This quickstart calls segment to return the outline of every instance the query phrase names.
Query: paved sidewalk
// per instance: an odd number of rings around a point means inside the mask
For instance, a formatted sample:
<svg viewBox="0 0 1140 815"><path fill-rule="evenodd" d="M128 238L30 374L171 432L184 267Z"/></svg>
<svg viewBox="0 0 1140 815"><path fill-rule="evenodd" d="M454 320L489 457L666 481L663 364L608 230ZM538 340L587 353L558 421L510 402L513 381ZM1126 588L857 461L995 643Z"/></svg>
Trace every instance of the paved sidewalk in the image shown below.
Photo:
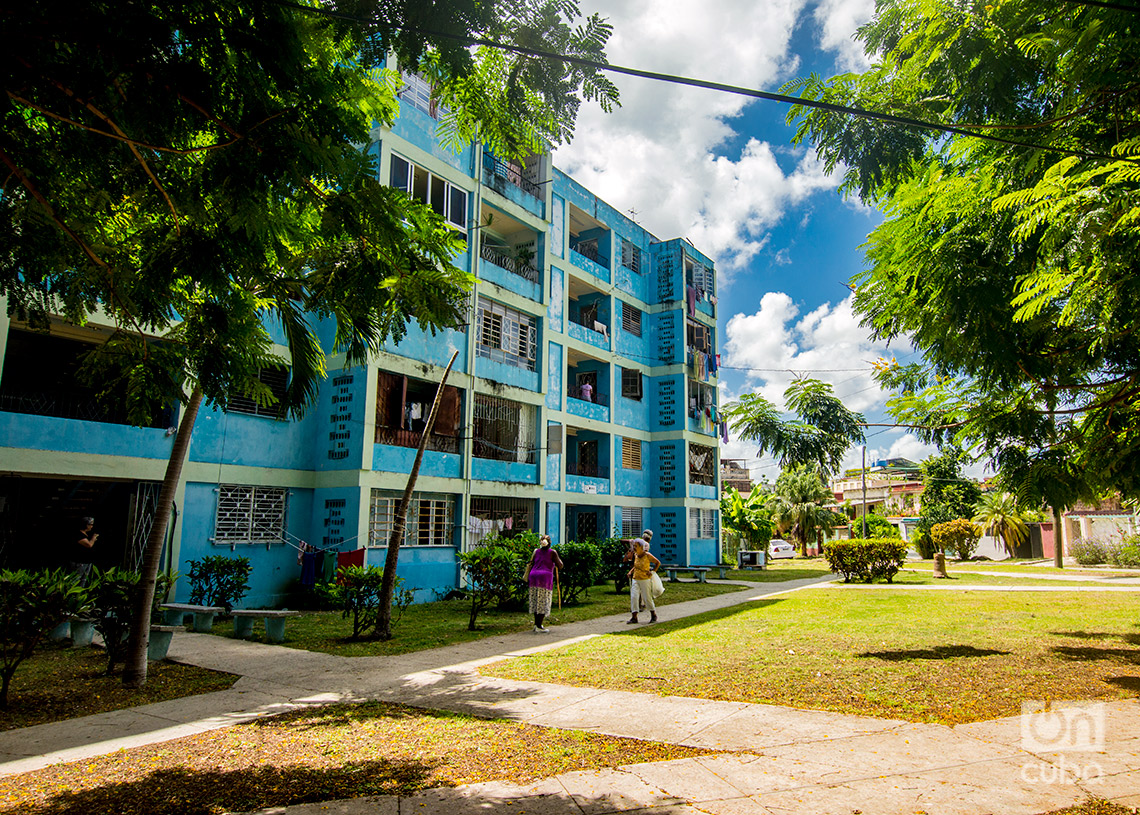
<svg viewBox="0 0 1140 815"><path fill-rule="evenodd" d="M397 657L348 659L203 635L178 634L171 652L176 659L243 675L232 690L0 735L0 773L8 774L138 744L170 739L302 705L346 699L374 699L502 717L532 723L732 751L722 755L565 774L530 785L478 784L417 794L294 806L266 812L308 815L318 813L460 815L497 809L530 813L713 813L724 815L795 813L891 813L1037 815L1084 800L1088 792L1134 806L1140 805L1140 703L1132 700L1103 705L1102 751L1023 751L1021 717L954 727L911 723L755 704L723 702L495 679L476 674L477 666L517 654L558 647L582 638L625 629L623 615L558 627L549 640L525 633ZM662 608L664 619L752 602L821 580L755 586L752 590Z"/></svg>

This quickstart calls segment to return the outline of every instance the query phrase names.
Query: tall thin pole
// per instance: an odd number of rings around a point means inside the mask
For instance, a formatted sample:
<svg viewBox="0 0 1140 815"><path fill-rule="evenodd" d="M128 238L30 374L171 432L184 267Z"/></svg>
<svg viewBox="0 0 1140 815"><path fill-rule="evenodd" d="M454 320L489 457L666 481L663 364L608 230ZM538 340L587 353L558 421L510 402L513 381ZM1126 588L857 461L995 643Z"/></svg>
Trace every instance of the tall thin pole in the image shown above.
<svg viewBox="0 0 1140 815"><path fill-rule="evenodd" d="M861 472L862 482L862 538L866 540L867 534L866 522L867 504L866 469L866 445L862 446L862 468Z"/></svg>

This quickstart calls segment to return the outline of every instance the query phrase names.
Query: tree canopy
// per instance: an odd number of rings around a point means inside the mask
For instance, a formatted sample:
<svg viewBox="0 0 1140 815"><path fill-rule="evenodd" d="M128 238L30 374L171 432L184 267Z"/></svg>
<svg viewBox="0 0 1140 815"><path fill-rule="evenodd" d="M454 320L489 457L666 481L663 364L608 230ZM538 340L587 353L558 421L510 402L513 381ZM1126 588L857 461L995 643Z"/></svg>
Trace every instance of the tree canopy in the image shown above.
<svg viewBox="0 0 1140 815"><path fill-rule="evenodd" d="M808 465L795 465L784 470L777 479L773 493L767 503L772 517L783 531L788 529L799 545L801 556L807 557L807 546L809 542L817 542L820 533L847 522L846 516L825 507L835 504L834 495L824 482L819 472Z"/></svg>
<svg viewBox="0 0 1140 815"><path fill-rule="evenodd" d="M899 390L889 407L896 419L915 426L928 441L953 441L990 457L1008 486L1028 503L1063 506L1098 490L1140 491L1140 178L1140 16L1133 11L1043 0L879 0L875 18L858 33L873 64L866 73L801 79L791 86L805 98L895 114L985 135L997 141L931 129L908 128L800 105L789 113L799 123L797 139L813 144L829 168L843 168L845 191L881 208L887 218L868 238L867 270L856 278L855 308L877 339L909 339L925 356L922 364L882 366L881 381Z"/></svg>

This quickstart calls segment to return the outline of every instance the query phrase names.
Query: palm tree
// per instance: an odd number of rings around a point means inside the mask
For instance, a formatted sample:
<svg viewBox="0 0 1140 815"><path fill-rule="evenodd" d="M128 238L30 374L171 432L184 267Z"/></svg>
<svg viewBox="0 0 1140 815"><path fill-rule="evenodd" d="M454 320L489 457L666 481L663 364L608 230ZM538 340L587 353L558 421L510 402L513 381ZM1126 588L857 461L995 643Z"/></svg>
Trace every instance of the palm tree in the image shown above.
<svg viewBox="0 0 1140 815"><path fill-rule="evenodd" d="M824 483L817 471L804 465L785 470L777 480L774 493L767 503L773 518L782 530L790 529L794 538L799 544L801 556L807 557L807 540L817 541L820 531L829 530L845 520L844 516L826 508L825 505L834 503L834 496Z"/></svg>
<svg viewBox="0 0 1140 815"><path fill-rule="evenodd" d="M1028 529L1024 513L1017 507L1015 497L1007 492L991 492L983 495L975 507L976 514L972 520L981 526L984 533L995 535L1000 539L1009 556L1014 557L1016 547L1028 537Z"/></svg>

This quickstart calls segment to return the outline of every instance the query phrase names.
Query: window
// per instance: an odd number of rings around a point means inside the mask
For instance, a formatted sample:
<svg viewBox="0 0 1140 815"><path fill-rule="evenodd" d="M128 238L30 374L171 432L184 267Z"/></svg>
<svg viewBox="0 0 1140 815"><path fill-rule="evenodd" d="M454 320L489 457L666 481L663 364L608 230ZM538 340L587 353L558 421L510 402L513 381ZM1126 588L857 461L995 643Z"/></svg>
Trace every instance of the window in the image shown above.
<svg viewBox="0 0 1140 815"><path fill-rule="evenodd" d="M263 544L283 542L284 538L287 490L280 488L259 487L236 485L219 485L213 543L218 544Z"/></svg>
<svg viewBox="0 0 1140 815"><path fill-rule="evenodd" d="M621 507L621 526L623 538L635 538L640 537L644 529L643 518L643 508L639 507Z"/></svg>
<svg viewBox="0 0 1140 815"><path fill-rule="evenodd" d="M639 370L621 367L621 393L623 397L637 400L641 400L643 396L642 385L642 376Z"/></svg>
<svg viewBox="0 0 1140 815"><path fill-rule="evenodd" d="M376 422L374 439L375 443L417 448L434 400L437 384L386 372L380 370L377 380ZM458 453L461 422L461 392L456 388L449 385L444 387L432 432L429 436L426 449L438 452Z"/></svg>
<svg viewBox="0 0 1140 815"><path fill-rule="evenodd" d="M689 539L708 539L715 538L715 510L707 509L689 508Z"/></svg>
<svg viewBox="0 0 1140 815"><path fill-rule="evenodd" d="M622 467L625 469L638 470L642 470L642 444L640 440L622 437Z"/></svg>
<svg viewBox="0 0 1140 815"><path fill-rule="evenodd" d="M437 546L454 545L453 538L454 523L453 518L454 500L452 496L438 494L414 493L407 510L404 538L400 545ZM385 547L395 526L396 512L400 497L372 489L369 526L369 542L371 546Z"/></svg>
<svg viewBox="0 0 1140 815"><path fill-rule="evenodd" d="M284 366L261 368L258 377L259 381L269 389L275 399L273 404L261 405L248 395L236 395L230 398L226 408L226 413L238 413L276 418L280 418L282 414L281 403L285 396L287 388L289 375L289 368Z"/></svg>
<svg viewBox="0 0 1140 815"><path fill-rule="evenodd" d="M513 366L532 370L536 370L536 318L508 308L498 303L479 297L477 312L478 340L477 355Z"/></svg>
<svg viewBox="0 0 1140 815"><path fill-rule="evenodd" d="M687 343L690 348L705 353L712 353L711 340L711 332L710 327L692 320L687 320Z"/></svg>
<svg viewBox="0 0 1140 815"><path fill-rule="evenodd" d="M440 177L396 155L391 155L390 186L405 191L413 198L429 206L459 232L466 236L468 219L468 193Z"/></svg>
<svg viewBox="0 0 1140 815"><path fill-rule="evenodd" d="M622 241L622 252L621 265L637 273L641 271L643 263L642 256L642 251L631 242L624 239Z"/></svg>
<svg viewBox="0 0 1140 815"><path fill-rule="evenodd" d="M518 534L532 529L536 502L528 499L488 497L472 496L467 528L467 547L471 548L493 535L502 538L512 538Z"/></svg>
<svg viewBox="0 0 1140 815"><path fill-rule="evenodd" d="M622 327L627 332L640 337L642 333L642 311L622 301Z"/></svg>
<svg viewBox="0 0 1140 815"><path fill-rule="evenodd" d="M705 296L715 295L715 275L713 270L689 258L685 258L686 281L697 289Z"/></svg>
<svg viewBox="0 0 1140 815"><path fill-rule="evenodd" d="M432 85L425 76L418 72L402 71L401 76L404 85L397 93L398 98L434 118L439 118L439 113L448 111L446 107L438 104L433 98L433 89Z"/></svg>
<svg viewBox="0 0 1140 815"><path fill-rule="evenodd" d="M689 483L708 486L715 486L716 480L715 468L717 461L717 448L689 443Z"/></svg>
<svg viewBox="0 0 1140 815"><path fill-rule="evenodd" d="M474 394L473 455L479 458L533 464L535 460L536 412L534 406L482 394Z"/></svg>

